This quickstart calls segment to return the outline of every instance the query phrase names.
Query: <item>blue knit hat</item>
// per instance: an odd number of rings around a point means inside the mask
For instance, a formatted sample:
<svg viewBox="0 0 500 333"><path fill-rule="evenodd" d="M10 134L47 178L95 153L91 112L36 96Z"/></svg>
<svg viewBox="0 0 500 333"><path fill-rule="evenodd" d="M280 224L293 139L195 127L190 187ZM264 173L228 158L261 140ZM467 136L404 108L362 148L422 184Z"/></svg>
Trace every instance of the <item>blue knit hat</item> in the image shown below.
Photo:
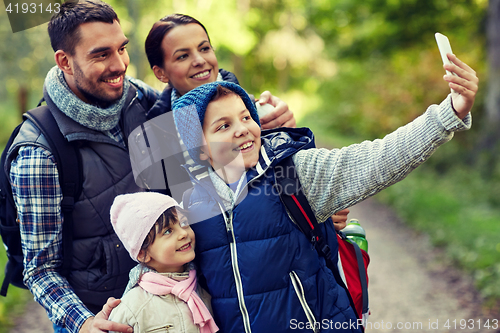
<svg viewBox="0 0 500 333"><path fill-rule="evenodd" d="M175 101L172 108L174 115L174 120L180 136L187 148L190 156L197 164L205 164L200 158L201 149L199 148L203 146L203 132L202 128L207 106L217 92L217 87L222 86L234 92L240 96L246 107L249 111L252 118L260 127L260 123L256 108L253 102L245 90L238 85L234 83L223 81L208 83L200 86L188 92Z"/></svg>

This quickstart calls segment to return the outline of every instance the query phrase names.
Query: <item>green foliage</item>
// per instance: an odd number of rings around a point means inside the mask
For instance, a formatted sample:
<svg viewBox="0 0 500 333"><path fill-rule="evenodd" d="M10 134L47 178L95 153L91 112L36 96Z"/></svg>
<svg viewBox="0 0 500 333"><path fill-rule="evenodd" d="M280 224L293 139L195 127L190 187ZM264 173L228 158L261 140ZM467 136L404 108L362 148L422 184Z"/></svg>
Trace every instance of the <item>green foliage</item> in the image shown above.
<svg viewBox="0 0 500 333"><path fill-rule="evenodd" d="M53 58L53 54L46 29L47 24L12 34L6 12L0 12L0 40L2 40L0 47L0 77L2 77L0 85L0 98L3 100L17 96L18 90L22 88L29 92L41 96L42 92L43 79L50 68L54 65ZM13 111L20 113L21 112L15 109Z"/></svg>
<svg viewBox="0 0 500 333"><path fill-rule="evenodd" d="M28 290L17 288L13 286L9 286L8 293L7 297L0 297L0 333L8 333L13 325L13 319L17 316L21 315L24 310L24 304L32 298L31 294ZM4 247L2 246L0 249L0 267L5 267L6 261L6 256ZM0 275L0 281L3 281L4 276L3 269Z"/></svg>
<svg viewBox="0 0 500 333"><path fill-rule="evenodd" d="M483 179L477 171L469 167L456 163L455 168L444 175L438 173L427 166L417 170L403 181L379 193L376 197L394 206L403 219L415 228L430 235L434 245L442 247L450 260L473 276L477 286L484 297L490 300L500 300L500 287L497 283L500 279L500 241L498 237L500 233L500 207L497 202L500 189L500 183Z"/></svg>
<svg viewBox="0 0 500 333"><path fill-rule="evenodd" d="M448 84L441 78L444 73L437 48L434 42L430 45L419 45L399 51L390 57L370 57L364 60L354 59L338 60L338 72L334 79L326 80L319 85L318 94L322 96L323 102L316 112L308 115L312 117L320 117L332 131L371 139L383 136L396 128L405 124L424 112L426 107L431 104L440 102L449 92ZM481 50L483 41L480 40L466 44L456 43L455 51L467 63L478 71L480 77L484 76L484 55ZM484 89L478 96L474 111L475 121L481 118ZM428 39L433 39L434 35L430 35Z"/></svg>
<svg viewBox="0 0 500 333"><path fill-rule="evenodd" d="M12 320L16 315L20 315L24 309L24 304L32 297L29 291L10 286L8 292L8 297L0 297L0 333L7 333L13 324ZM12 112L13 108L12 103L0 103L0 151L3 151L5 143L9 137L12 130L20 121L20 116L18 116L17 112ZM7 258L4 247L0 245L0 266L1 270L0 278L0 282L3 281L4 276L3 269L5 266Z"/></svg>
<svg viewBox="0 0 500 333"><path fill-rule="evenodd" d="M16 109L10 99L5 103L0 103L0 151L2 150L11 133L14 128L21 120L21 116L16 112L11 111Z"/></svg>
<svg viewBox="0 0 500 333"><path fill-rule="evenodd" d="M425 44L436 31L461 35L478 34L482 29L482 21L485 15L486 1L462 0L369 0L347 0L335 2L327 2L323 0L318 0L319 6L311 6L310 21L315 22L315 26L319 34L326 39L337 41L333 45L337 50L337 54L344 57L351 57L366 58L374 53L387 55L418 44Z"/></svg>

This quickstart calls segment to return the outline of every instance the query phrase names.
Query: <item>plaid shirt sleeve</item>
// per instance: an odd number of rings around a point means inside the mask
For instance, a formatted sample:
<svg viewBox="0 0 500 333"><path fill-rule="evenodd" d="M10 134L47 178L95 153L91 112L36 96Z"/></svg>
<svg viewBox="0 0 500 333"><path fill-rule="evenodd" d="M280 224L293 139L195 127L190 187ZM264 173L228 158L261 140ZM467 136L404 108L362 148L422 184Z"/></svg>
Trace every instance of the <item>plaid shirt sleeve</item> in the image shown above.
<svg viewBox="0 0 500 333"><path fill-rule="evenodd" d="M83 304L73 290L66 279L59 274L59 270L62 264L62 214L60 205L62 198L57 169L54 158L49 151L37 146L24 146L19 149L18 156L11 162L10 177L13 195L17 208L21 229L22 248L24 255L24 281L34 296L35 300L45 308L51 321L57 325L65 327L71 332L77 332L86 320L93 315Z"/></svg>

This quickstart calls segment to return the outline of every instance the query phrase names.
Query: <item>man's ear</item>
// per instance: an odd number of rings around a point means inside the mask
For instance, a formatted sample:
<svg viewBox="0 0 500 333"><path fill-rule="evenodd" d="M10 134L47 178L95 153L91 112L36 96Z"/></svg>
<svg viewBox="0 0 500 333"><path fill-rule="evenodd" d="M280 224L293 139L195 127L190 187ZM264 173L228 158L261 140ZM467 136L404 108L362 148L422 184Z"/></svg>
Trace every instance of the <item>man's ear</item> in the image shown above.
<svg viewBox="0 0 500 333"><path fill-rule="evenodd" d="M56 64L65 74L73 75L72 63L71 58L67 53L62 50L57 50L54 56Z"/></svg>
<svg viewBox="0 0 500 333"><path fill-rule="evenodd" d="M156 65L154 65L153 68L152 68L155 75L158 79L159 80L164 83L168 83L169 82L169 78L168 77L163 69Z"/></svg>

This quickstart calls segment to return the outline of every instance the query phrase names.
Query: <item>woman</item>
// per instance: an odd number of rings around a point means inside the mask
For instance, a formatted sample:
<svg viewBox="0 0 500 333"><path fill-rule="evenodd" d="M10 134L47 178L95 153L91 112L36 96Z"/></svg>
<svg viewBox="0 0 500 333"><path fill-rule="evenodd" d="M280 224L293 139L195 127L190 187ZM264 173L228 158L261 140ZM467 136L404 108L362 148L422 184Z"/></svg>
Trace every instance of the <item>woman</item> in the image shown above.
<svg viewBox="0 0 500 333"><path fill-rule="evenodd" d="M149 120L170 110L173 101L187 92L205 83L213 82L217 80L239 83L235 75L218 67L218 62L210 41L206 28L197 20L189 16L181 14L173 14L163 18L155 23L149 33L145 43L145 50L151 67L156 76L160 81L168 84L155 105L148 114ZM260 119L263 129L269 129L279 127L295 127L296 123L293 114L288 108L287 104L267 91L260 95L259 104L269 103L275 107L274 111Z"/></svg>

